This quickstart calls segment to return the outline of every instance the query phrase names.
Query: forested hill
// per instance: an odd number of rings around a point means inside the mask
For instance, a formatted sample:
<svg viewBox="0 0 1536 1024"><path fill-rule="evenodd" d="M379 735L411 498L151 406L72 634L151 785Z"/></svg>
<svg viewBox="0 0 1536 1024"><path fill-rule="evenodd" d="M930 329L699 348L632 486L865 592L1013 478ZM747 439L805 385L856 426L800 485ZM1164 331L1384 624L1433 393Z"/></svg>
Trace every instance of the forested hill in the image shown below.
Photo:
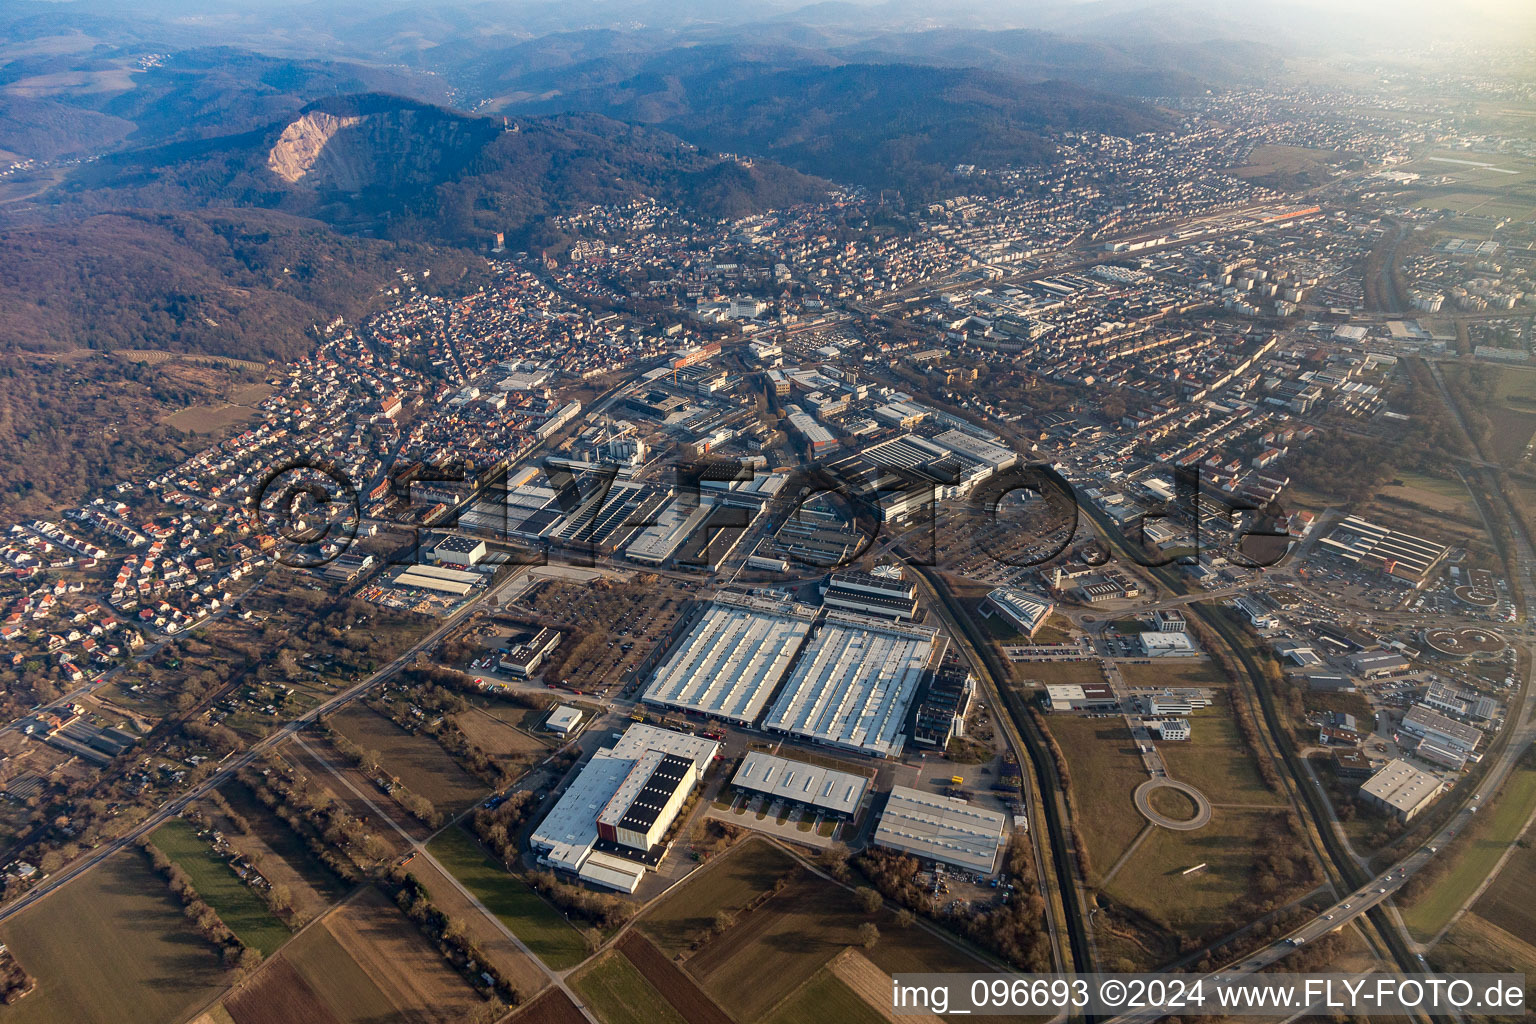
<svg viewBox="0 0 1536 1024"><path fill-rule="evenodd" d="M78 169L49 199L84 212L122 208L187 210L213 206L259 207L322 220L348 232L483 248L491 233L504 232L510 241L526 241L546 218L590 205L650 196L708 218L727 218L812 199L826 190L827 183L763 160L749 167L704 152L666 132L590 114L504 119L472 116L397 97L372 94L314 101L296 116L251 131L116 153Z"/></svg>
<svg viewBox="0 0 1536 1024"><path fill-rule="evenodd" d="M119 213L93 216L78 224L48 225L0 232L0 348L40 351L150 349L229 356L260 361L300 358L313 346L309 326L364 311L400 265L433 270L433 281L471 286L486 275L484 259L473 254L410 243L347 237L314 222L271 211L223 211Z"/></svg>

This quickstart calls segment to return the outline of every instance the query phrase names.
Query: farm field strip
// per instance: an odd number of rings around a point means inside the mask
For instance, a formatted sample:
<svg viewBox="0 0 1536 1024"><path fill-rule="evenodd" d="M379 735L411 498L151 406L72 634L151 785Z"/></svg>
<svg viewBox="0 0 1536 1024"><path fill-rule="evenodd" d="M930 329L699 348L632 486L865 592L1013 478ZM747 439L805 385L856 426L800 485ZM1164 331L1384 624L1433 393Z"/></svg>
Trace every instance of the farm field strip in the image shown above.
<svg viewBox="0 0 1536 1024"><path fill-rule="evenodd" d="M468 832L456 827L444 830L428 844L428 850L510 930L552 968L561 970L575 966L588 956L584 938L560 913L519 878L509 872L486 853Z"/></svg>

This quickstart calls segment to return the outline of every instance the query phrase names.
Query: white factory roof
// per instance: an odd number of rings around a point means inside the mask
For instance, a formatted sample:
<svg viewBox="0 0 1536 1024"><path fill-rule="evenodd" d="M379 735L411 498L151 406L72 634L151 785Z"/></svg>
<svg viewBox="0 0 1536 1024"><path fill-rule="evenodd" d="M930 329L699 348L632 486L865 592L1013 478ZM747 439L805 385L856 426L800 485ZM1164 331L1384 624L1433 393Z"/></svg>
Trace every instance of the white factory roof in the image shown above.
<svg viewBox="0 0 1536 1024"><path fill-rule="evenodd" d="M579 872L587 861L598 838L597 819L645 754L654 751L682 756L693 761L696 773L701 777L719 749L719 742L690 734L637 723L630 726L613 746L596 752L530 836L530 844L555 866L573 872Z"/></svg>
<svg viewBox="0 0 1536 1024"><path fill-rule="evenodd" d="M785 688L765 719L764 727L836 746L882 756L898 754L904 745L903 728L911 701L934 647L936 632L928 627L895 624L888 621L845 612L828 612L822 625L807 646Z"/></svg>
<svg viewBox="0 0 1536 1024"><path fill-rule="evenodd" d="M660 564L672 556L692 532L700 527L716 505L714 498L702 497L695 503L675 499L666 505L655 517L653 522L638 534L625 551L628 558L651 564Z"/></svg>
<svg viewBox="0 0 1536 1024"><path fill-rule="evenodd" d="M815 610L790 602L723 594L717 597L659 667L643 696L644 701L692 710L744 723L754 721L787 671L805 636L809 633Z"/></svg>
<svg viewBox="0 0 1536 1024"><path fill-rule="evenodd" d="M642 865L611 854L595 851L587 857L579 873L580 878L594 884L630 893L637 889L646 871Z"/></svg>
<svg viewBox="0 0 1536 1024"><path fill-rule="evenodd" d="M1482 738L1482 733L1474 727L1454 720L1421 704L1417 704L1403 716L1402 725L1410 731L1442 736L1467 750L1473 750L1478 746Z"/></svg>
<svg viewBox="0 0 1536 1024"><path fill-rule="evenodd" d="M1411 813L1440 791L1442 783L1436 776L1419 770L1401 760L1393 759L1361 786L1361 791L1403 813Z"/></svg>
<svg viewBox="0 0 1536 1024"><path fill-rule="evenodd" d="M568 705L560 705L551 712L545 722L545 727L553 731L561 733L568 733L580 722L583 716L583 711Z"/></svg>
<svg viewBox="0 0 1536 1024"><path fill-rule="evenodd" d="M973 806L962 800L898 786L893 788L873 838L876 844L973 871L990 874L994 869L1002 838L1005 819L1003 813Z"/></svg>
<svg viewBox="0 0 1536 1024"><path fill-rule="evenodd" d="M417 564L410 567L409 571L414 575L425 576L461 583L473 584L485 578L483 574L453 568L439 565Z"/></svg>
<svg viewBox="0 0 1536 1024"><path fill-rule="evenodd" d="M556 866L572 872L578 871L589 855L598 837L597 816L609 802L634 765L634 759L612 755L612 751L599 751L582 769L530 837L531 845Z"/></svg>
<svg viewBox="0 0 1536 1024"><path fill-rule="evenodd" d="M414 566L399 573L393 581L396 585L424 589L453 594L461 597L466 595L474 588L471 583L446 579L417 571L420 567Z"/></svg>
<svg viewBox="0 0 1536 1024"><path fill-rule="evenodd" d="M648 750L655 750L678 755L692 760L697 773L702 776L719 749L720 742L688 733L637 723L630 726L608 752L614 756L635 760Z"/></svg>
<svg viewBox="0 0 1536 1024"><path fill-rule="evenodd" d="M787 800L850 816L857 807L869 783L865 777L759 751L748 751L732 781L733 785Z"/></svg>
<svg viewBox="0 0 1536 1024"><path fill-rule="evenodd" d="M989 465L996 471L1011 465L1018 460L1017 454L1004 446L987 441L957 429L952 428L941 433L932 438L932 442L952 452L962 453Z"/></svg>
<svg viewBox="0 0 1536 1024"><path fill-rule="evenodd" d="M1016 587L999 587L990 592L988 597L1006 616L1027 633L1032 633L1049 617L1055 606L1050 600Z"/></svg>

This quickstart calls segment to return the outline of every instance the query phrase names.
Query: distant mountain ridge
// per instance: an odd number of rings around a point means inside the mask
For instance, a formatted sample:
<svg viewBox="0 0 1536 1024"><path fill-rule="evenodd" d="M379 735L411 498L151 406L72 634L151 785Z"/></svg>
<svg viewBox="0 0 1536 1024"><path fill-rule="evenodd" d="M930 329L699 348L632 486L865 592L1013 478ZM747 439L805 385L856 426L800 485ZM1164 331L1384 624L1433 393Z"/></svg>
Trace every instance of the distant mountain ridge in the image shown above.
<svg viewBox="0 0 1536 1024"><path fill-rule="evenodd" d="M1171 127L1171 117L1146 103L1061 82L1033 82L995 71L900 63L838 64L828 56L770 49L761 53L733 45L692 47L654 53L607 56L571 66L516 76L497 85L509 91L506 109L530 113L588 110L621 120L656 125L704 147L768 157L809 174L864 185L929 191L945 187L948 171L956 164L995 166L1048 161L1053 151L1044 135L1052 130L1097 130L1124 136Z"/></svg>
<svg viewBox="0 0 1536 1024"><path fill-rule="evenodd" d="M586 113L508 119L468 115L401 97L367 94L320 99L290 117L255 130L221 137L193 139L112 154L76 170L52 199L90 214L123 207L185 210L211 206L257 207L318 219L349 231L394 238L480 246L496 231L518 240L552 216L591 205L651 196L707 218L731 217L813 199L829 184L765 160L748 167L708 154L666 132Z"/></svg>

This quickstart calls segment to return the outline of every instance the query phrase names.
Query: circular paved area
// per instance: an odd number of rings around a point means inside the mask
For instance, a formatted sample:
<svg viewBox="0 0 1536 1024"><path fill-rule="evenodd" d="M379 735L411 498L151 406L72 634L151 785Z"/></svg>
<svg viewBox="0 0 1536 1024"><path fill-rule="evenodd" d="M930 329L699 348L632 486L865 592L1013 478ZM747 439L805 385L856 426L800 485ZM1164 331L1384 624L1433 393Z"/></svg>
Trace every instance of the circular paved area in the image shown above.
<svg viewBox="0 0 1536 1024"><path fill-rule="evenodd" d="M1137 809L1153 824L1175 831L1193 831L1204 827L1211 819L1212 809L1208 800L1199 790L1185 783L1164 777L1150 779L1138 786L1134 793L1134 799ZM1184 820L1170 818L1154 810L1150 801L1151 792L1159 788L1173 788L1187 795L1196 805L1195 817Z"/></svg>
<svg viewBox="0 0 1536 1024"><path fill-rule="evenodd" d="M1443 628L1427 630L1423 636L1425 643L1434 650L1446 656L1457 658L1480 657L1494 654L1502 650L1505 645L1502 637L1492 630L1479 627Z"/></svg>

